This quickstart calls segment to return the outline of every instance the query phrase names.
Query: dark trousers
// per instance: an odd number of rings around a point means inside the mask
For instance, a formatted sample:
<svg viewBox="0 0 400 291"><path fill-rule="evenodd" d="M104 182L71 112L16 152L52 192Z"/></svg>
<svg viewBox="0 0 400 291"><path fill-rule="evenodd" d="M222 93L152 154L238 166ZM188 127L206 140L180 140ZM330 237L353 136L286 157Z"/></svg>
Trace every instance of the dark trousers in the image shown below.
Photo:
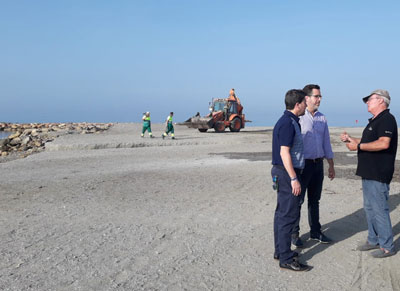
<svg viewBox="0 0 400 291"><path fill-rule="evenodd" d="M319 221L319 202L321 197L324 175L323 160L316 162L309 160L305 160L305 167L301 175L301 186L302 190L300 202L300 208L303 203L305 199L305 194L307 191L308 207L308 218L310 229L310 236L317 236L321 234L321 225ZM300 229L299 225L300 221L300 215L294 226L292 233L295 236L299 234Z"/></svg>
<svg viewBox="0 0 400 291"><path fill-rule="evenodd" d="M277 176L278 187L277 196L277 204L274 219L274 232L275 254L279 256L281 263L290 263L293 259L294 253L291 249L291 234L294 226L300 215L300 195L298 196L293 195L290 178L288 174L284 168L279 166L273 166L271 172L272 177ZM298 177L300 176L300 170L295 170Z"/></svg>

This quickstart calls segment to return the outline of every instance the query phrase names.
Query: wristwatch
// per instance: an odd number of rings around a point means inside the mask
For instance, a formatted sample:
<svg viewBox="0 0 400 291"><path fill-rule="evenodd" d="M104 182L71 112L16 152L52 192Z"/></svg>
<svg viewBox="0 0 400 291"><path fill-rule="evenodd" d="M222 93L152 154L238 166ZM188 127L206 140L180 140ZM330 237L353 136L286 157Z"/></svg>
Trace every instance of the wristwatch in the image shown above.
<svg viewBox="0 0 400 291"><path fill-rule="evenodd" d="M360 151L361 149L360 148L360 144L361 144L360 142L357 146L357 150Z"/></svg>
<svg viewBox="0 0 400 291"><path fill-rule="evenodd" d="M290 177L291 181L296 181L297 180L297 176L293 178L291 178Z"/></svg>

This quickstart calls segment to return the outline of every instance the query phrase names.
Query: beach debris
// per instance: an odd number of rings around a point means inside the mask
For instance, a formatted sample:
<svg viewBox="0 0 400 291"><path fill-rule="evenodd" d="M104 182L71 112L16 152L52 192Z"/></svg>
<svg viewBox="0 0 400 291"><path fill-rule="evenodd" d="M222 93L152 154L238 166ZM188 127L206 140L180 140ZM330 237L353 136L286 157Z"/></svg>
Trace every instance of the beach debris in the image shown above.
<svg viewBox="0 0 400 291"><path fill-rule="evenodd" d="M11 154L21 154L20 157L25 157L33 153L39 152L45 150L45 143L53 141L58 136L66 134L98 134L112 127L113 123L89 123L85 122L81 123L32 123L26 124L10 123L0 122L0 131L12 132L6 139L0 139L0 156L5 157Z"/></svg>

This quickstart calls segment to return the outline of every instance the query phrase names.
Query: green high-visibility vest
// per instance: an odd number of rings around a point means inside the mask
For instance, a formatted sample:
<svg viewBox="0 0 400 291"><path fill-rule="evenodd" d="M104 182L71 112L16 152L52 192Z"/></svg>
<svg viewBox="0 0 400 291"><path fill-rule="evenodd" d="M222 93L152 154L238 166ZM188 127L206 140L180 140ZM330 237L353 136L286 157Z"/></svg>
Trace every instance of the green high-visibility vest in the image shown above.
<svg viewBox="0 0 400 291"><path fill-rule="evenodd" d="M168 122L172 123L173 118L171 117L173 116L168 116L167 121L168 119Z"/></svg>

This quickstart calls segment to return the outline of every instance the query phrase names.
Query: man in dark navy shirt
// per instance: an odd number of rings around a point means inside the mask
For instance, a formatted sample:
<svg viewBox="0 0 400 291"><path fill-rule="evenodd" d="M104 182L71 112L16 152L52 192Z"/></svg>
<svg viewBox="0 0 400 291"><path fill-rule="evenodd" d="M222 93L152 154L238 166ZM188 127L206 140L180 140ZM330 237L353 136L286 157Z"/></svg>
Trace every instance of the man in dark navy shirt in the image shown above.
<svg viewBox="0 0 400 291"><path fill-rule="evenodd" d="M361 251L366 251L374 249L378 249L370 254L376 258L382 258L391 256L396 254L393 242L393 236L388 204L389 194L389 185L393 176L398 140L397 124L394 116L390 113L388 108L391 99L388 91L379 89L374 91L369 95L362 99L368 105L368 110L373 116L364 130L361 139L350 137L345 131L341 136L341 140L347 143L348 149L352 151L358 150L358 162L356 174L362 178L362 182L364 205L368 226L368 237L366 242L357 248Z"/></svg>
<svg viewBox="0 0 400 291"><path fill-rule="evenodd" d="M300 203L301 185L299 179L301 172L304 167L303 143L299 121L299 116L303 115L306 107L305 98L305 93L301 90L292 89L287 92L285 98L286 110L274 127L273 133L272 152L272 162L273 166L271 172L274 184L274 189L277 190L277 205L274 218L274 235L275 247L274 258L280 261L279 266L283 268L295 271L306 271L310 269L309 266L302 264L298 261L298 254L291 250L291 233L294 225L300 215Z"/></svg>

